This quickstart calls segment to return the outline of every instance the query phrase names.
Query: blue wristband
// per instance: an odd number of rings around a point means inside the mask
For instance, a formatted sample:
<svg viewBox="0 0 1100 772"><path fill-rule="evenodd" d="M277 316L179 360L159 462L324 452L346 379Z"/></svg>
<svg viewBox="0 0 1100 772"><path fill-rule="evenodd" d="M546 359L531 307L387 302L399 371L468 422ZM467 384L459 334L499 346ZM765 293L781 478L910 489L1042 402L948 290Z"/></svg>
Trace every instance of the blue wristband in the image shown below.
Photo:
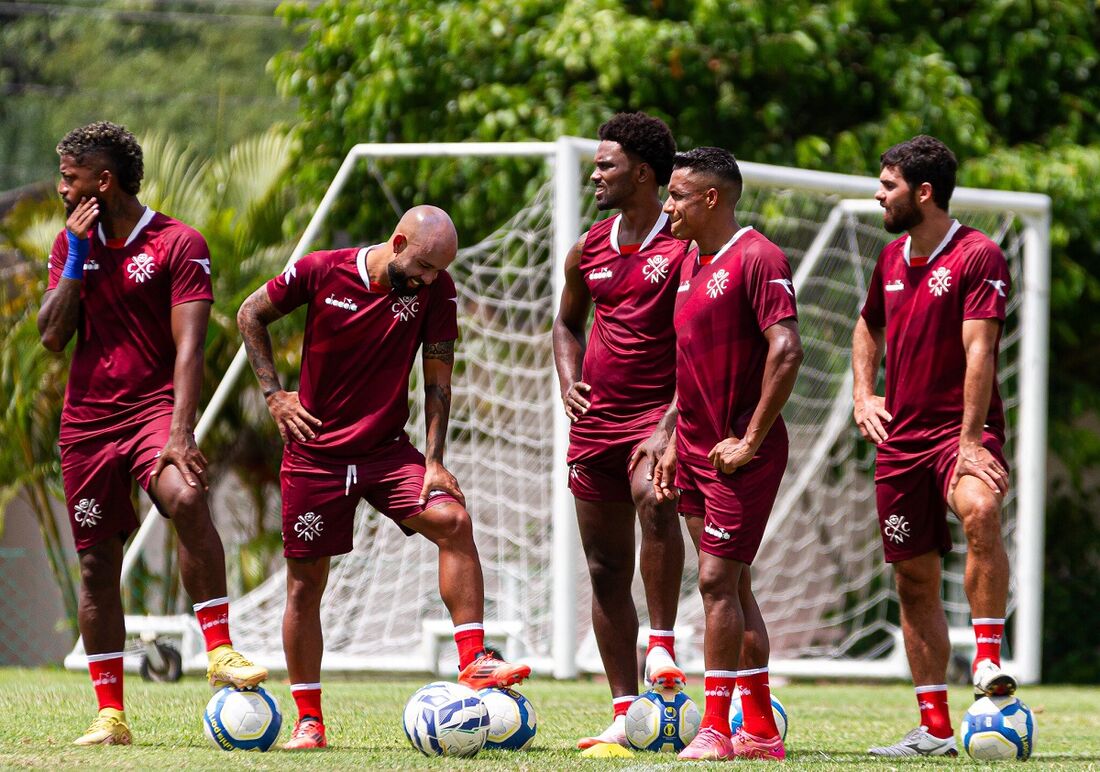
<svg viewBox="0 0 1100 772"><path fill-rule="evenodd" d="M68 251L65 265L62 274L62 278L82 280L84 276L84 264L90 250L90 239L80 239L71 232L67 232L68 240Z"/></svg>

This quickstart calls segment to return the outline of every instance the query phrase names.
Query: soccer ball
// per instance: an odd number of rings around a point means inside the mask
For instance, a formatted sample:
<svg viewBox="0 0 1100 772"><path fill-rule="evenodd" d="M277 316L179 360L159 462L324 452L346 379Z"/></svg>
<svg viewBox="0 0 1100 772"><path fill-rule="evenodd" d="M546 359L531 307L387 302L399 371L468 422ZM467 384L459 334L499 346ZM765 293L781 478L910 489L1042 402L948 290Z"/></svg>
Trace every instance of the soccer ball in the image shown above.
<svg viewBox="0 0 1100 772"><path fill-rule="evenodd" d="M203 727L205 735L212 745L223 750L249 750L268 751L277 738L282 724L282 715L274 698L260 686L247 689L225 686L212 695L203 714Z"/></svg>
<svg viewBox="0 0 1100 772"><path fill-rule="evenodd" d="M489 713L478 694L465 686L444 682L433 682L417 690L409 699L403 713L403 724L406 735L414 748L429 756L448 756L467 757L474 756L485 745L490 725Z"/></svg>
<svg viewBox="0 0 1100 772"><path fill-rule="evenodd" d="M963 723L963 745L969 755L976 760L1027 760L1033 752L1036 730L1036 726L1031 710L1015 696L999 697L984 697L974 702L966 712Z"/></svg>
<svg viewBox="0 0 1100 772"><path fill-rule="evenodd" d="M485 747L512 750L525 750L530 747L535 737L537 729L537 718L535 708L523 694L511 689L483 688L478 692L488 712L489 718L489 730Z"/></svg>
<svg viewBox="0 0 1100 772"><path fill-rule="evenodd" d="M686 693L652 690L644 693L631 703L625 717L625 733L630 744L638 750L678 752L694 739L699 730L701 717L696 705Z"/></svg>
<svg viewBox="0 0 1100 772"><path fill-rule="evenodd" d="M772 693L771 701L774 718L781 740L786 741L788 718L784 707L776 696ZM735 734L743 725L743 716L741 699L739 689L731 701L730 715L731 731Z"/></svg>

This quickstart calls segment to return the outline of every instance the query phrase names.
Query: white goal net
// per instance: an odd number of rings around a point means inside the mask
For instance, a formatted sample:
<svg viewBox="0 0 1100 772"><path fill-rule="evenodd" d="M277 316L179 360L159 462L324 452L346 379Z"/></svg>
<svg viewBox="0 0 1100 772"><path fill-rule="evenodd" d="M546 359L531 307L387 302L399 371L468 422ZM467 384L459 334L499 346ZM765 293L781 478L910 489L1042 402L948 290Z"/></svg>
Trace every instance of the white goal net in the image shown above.
<svg viewBox="0 0 1100 772"><path fill-rule="evenodd" d="M311 243L355 166L373 158L383 184L387 157L530 156L546 158L545 183L480 242L465 246L450 270L459 291L459 341L446 463L464 487L485 574L487 629L509 655L563 678L600 668L589 620L590 593L565 474L566 425L558 396L550 333L560 291L563 255L595 215L584 187L595 142L566 138L554 143L358 146L350 153L294 255L325 245ZM898 634L897 605L890 570L883 564L871 475L874 450L860 440L851 420L850 336L876 256L887 240L873 196L875 179L747 164L739 217L785 249L795 274L805 358L794 395L784 413L792 440L789 467L753 572L753 584L772 636L772 672L799 675L904 676L907 672ZM1005 536L1013 569L1008 650L1023 681L1038 679L1039 663L1045 404L1049 200L1042 196L959 189L951 213L996 239L1008 258L1014 285L1002 347L1000 377L1009 425L1007 455L1013 462L1014 486L1007 502ZM455 661L445 609L438 596L435 547L420 537L409 538L364 504L357 521L354 552L334 560L323 608L327 669L390 669L454 671ZM281 571L232 605L235 644L251 655L276 667L283 663L280 627L286 580ZM690 670L701 671L702 611L696 588L697 564L689 548L680 604L678 653ZM965 542L956 530L956 550L945 561L944 593L951 627L962 629L970 620L961 581ZM422 448L423 419L418 368L414 368L409 433ZM230 390L245 361L240 356L222 386ZM635 595L645 628L644 596L637 578ZM206 413L220 409L217 395Z"/></svg>

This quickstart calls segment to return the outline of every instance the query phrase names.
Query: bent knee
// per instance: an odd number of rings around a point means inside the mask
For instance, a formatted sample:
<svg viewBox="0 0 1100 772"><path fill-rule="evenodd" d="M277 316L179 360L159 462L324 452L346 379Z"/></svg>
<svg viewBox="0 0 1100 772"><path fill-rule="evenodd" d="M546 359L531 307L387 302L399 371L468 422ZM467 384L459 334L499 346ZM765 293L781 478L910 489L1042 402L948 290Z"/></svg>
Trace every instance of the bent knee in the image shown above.
<svg viewBox="0 0 1100 772"><path fill-rule="evenodd" d="M430 539L437 543L443 541L450 542L472 540L473 536L472 520L467 510L457 503L449 503L427 509L420 517L424 519L427 526L422 532Z"/></svg>
<svg viewBox="0 0 1100 772"><path fill-rule="evenodd" d="M185 484L175 488L159 502L161 507L165 514L174 520L190 520L204 514L207 508L205 491L198 487L193 487Z"/></svg>

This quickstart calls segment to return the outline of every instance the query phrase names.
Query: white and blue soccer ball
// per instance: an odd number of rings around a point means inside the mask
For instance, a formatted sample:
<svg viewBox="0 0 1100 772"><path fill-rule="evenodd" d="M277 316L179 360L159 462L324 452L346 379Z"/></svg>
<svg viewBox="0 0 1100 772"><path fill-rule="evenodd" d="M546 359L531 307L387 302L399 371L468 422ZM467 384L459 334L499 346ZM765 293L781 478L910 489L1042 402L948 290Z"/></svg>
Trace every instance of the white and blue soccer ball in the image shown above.
<svg viewBox="0 0 1100 772"><path fill-rule="evenodd" d="M786 741L788 718L785 708L776 696L772 693L771 700L773 715L781 740ZM743 713L740 693L738 689L731 702L730 713L731 730L734 735L743 726Z"/></svg>
<svg viewBox="0 0 1100 772"><path fill-rule="evenodd" d="M429 756L471 757L477 754L486 743L490 724L489 714L483 701L475 691L462 685L440 681L430 683L416 691L407 702L403 714L403 724L406 735L414 748Z"/></svg>
<svg viewBox="0 0 1100 772"><path fill-rule="evenodd" d="M976 760L1027 760L1033 752L1036 733L1036 725L1031 710L1015 696L984 697L974 702L966 712L963 723L963 745L969 755Z"/></svg>
<svg viewBox="0 0 1100 772"><path fill-rule="evenodd" d="M672 693L666 690L651 690L644 693L631 703L625 718L625 731L628 742L635 748L641 750L678 752L693 740L700 728L701 716L695 704L684 691Z"/></svg>
<svg viewBox="0 0 1100 772"><path fill-rule="evenodd" d="M240 750L266 751L276 742L282 723L282 716L276 701L266 690L258 686L246 690L226 685L211 697L203 714L203 726L205 735L212 745L225 751Z"/></svg>
<svg viewBox="0 0 1100 772"><path fill-rule="evenodd" d="M492 748L510 750L526 750L531 746L537 731L537 716L534 706L523 694L511 689L502 689L487 687L478 692L489 714L489 729L485 748Z"/></svg>

